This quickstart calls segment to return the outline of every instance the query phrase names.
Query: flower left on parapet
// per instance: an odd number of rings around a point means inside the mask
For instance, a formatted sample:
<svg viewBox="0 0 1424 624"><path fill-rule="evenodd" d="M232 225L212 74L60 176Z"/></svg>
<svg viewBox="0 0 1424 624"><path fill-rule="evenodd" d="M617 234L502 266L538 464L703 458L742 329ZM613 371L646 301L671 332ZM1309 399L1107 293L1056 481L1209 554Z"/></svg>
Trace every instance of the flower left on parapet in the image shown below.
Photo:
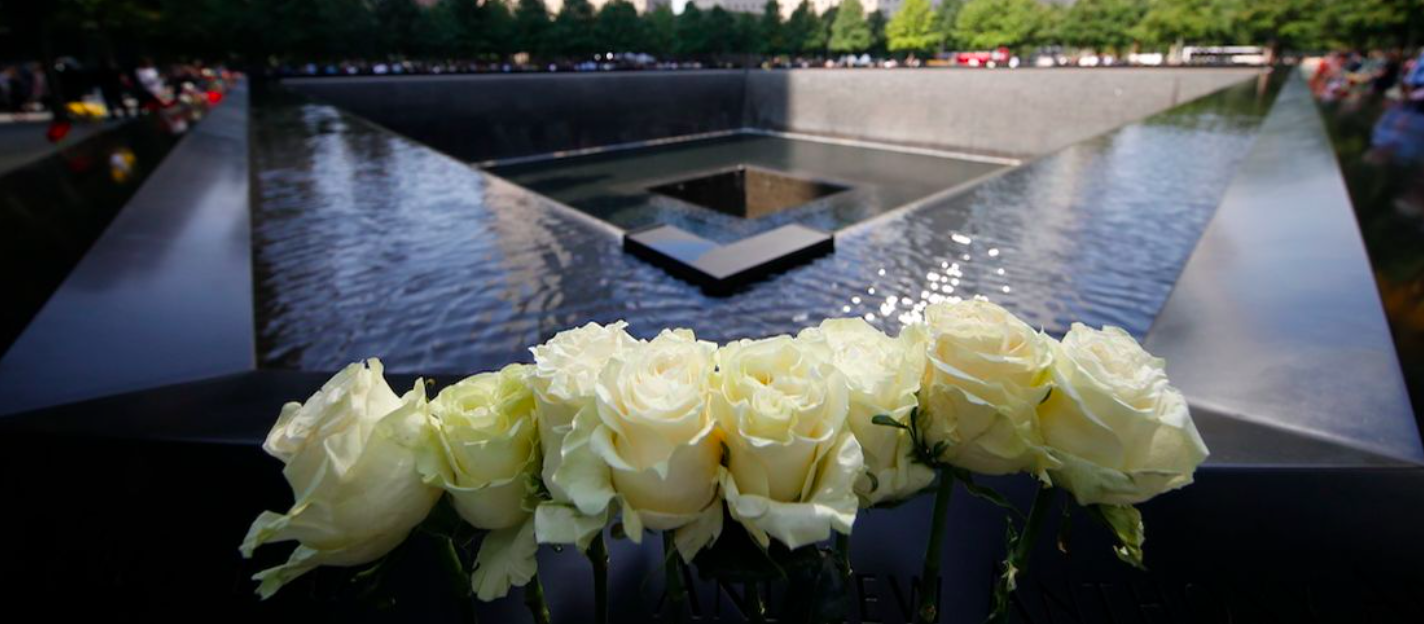
<svg viewBox="0 0 1424 624"><path fill-rule="evenodd" d="M528 366L512 365L500 371L475 375L448 387L430 402L420 381L403 396L397 396L384 379L380 360L373 359L344 368L304 403L286 404L263 449L286 464L284 473L297 499L285 515L267 511L257 517L240 549L245 558L268 542L293 541L300 543L285 564L256 573L261 597L269 598L284 585L318 566L354 567L378 561L400 546L425 521L430 527L424 531L442 542L458 582L456 591L488 601L505 596L511 586L525 586L536 574L533 510L538 499L535 484L542 461L532 395L526 382ZM466 575L463 553L465 527L449 530L454 516L483 533L472 575ZM432 514L443 493L447 493L451 513Z"/></svg>
<svg viewBox="0 0 1424 624"><path fill-rule="evenodd" d="M442 492L423 478L418 467L422 451L430 442L429 408L423 388L419 383L402 397L395 394L383 378L380 361L373 359L346 367L304 403L287 403L264 443L263 450L285 463L284 473L296 500L286 514L265 511L255 520L239 550L249 559L257 547L270 542L293 541L300 543L285 564L258 572L253 579L260 582L258 593L266 599L290 581L319 566L356 566L375 561L397 547L426 518Z"/></svg>

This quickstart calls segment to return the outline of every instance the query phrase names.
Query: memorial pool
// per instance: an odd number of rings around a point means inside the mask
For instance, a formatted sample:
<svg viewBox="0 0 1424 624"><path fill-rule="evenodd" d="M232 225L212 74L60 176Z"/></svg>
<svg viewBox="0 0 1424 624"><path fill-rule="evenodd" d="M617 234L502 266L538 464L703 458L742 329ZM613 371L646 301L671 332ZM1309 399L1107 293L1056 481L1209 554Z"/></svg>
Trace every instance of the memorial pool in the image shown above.
<svg viewBox="0 0 1424 624"><path fill-rule="evenodd" d="M769 278L729 297L712 297L621 250L617 229L514 184L325 104L284 92L257 100L253 116L254 240L259 362L268 367L327 370L378 352L393 370L454 373L485 369L528 358L525 349L574 324L627 319L635 334L648 335L668 326L690 327L704 338L719 341L789 332L825 317L859 315L892 332L931 302L953 297L986 296L1051 332L1062 332L1073 322L1119 325L1140 336L1147 332L1269 108L1276 86L1247 81L1035 159L958 193L913 201L911 208L839 228L835 253Z"/></svg>

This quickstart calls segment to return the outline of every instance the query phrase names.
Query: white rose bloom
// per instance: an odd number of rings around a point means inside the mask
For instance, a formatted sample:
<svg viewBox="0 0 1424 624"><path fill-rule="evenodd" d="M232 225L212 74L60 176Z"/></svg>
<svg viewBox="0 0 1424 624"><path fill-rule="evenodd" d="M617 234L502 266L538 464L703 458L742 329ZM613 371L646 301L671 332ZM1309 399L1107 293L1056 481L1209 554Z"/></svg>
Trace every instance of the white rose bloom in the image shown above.
<svg viewBox="0 0 1424 624"><path fill-rule="evenodd" d="M561 446L579 410L592 407L598 377L604 366L611 358L638 341L625 332L626 322L619 321L606 326L590 323L578 328L561 332L544 344L531 348L535 362L529 381L536 401L536 414L544 460L542 476L555 501L568 501L567 496L553 484L552 477L561 462Z"/></svg>
<svg viewBox="0 0 1424 624"><path fill-rule="evenodd" d="M728 463L720 479L729 511L764 548L773 536L791 549L828 538L833 530L849 535L859 504L853 488L864 469L860 446L846 424L850 394L844 376L815 350L785 335L756 341L744 340L723 346L717 353L718 371L714 377L711 405L727 447Z"/></svg>
<svg viewBox="0 0 1424 624"><path fill-rule="evenodd" d="M1052 339L1028 326L1003 308L987 301L970 300L958 303L932 305L926 310L927 350L928 361L921 387L921 427L926 443L932 447L942 442L944 449L939 460L978 473L994 475L1027 472L1040 476L1052 464L1037 428L1035 407L1050 393L1049 370L1052 363Z"/></svg>
<svg viewBox="0 0 1424 624"><path fill-rule="evenodd" d="M371 562L392 550L425 518L441 491L424 483L417 469L417 450L431 442L424 393L420 383L403 398L398 398L383 379L381 362L372 358L365 365L354 363L336 375L303 404L287 403L263 446L266 451L286 464L284 473L297 499L286 515L263 511L253 524L240 549L245 558L263 543L294 540L300 544L285 564L257 573L261 597L268 598L286 583L320 565L353 566Z"/></svg>
<svg viewBox="0 0 1424 624"><path fill-rule="evenodd" d="M564 443L564 462L553 479L568 494L581 513L591 516L605 514L611 501L619 500L627 536L639 544L644 530L676 530L675 542L684 559L690 561L697 551L715 539L720 532L722 515L717 489L722 451L707 404L716 344L696 340L690 330L665 331L654 339L625 349L604 367L596 388L595 410L581 411Z"/></svg>
<svg viewBox="0 0 1424 624"><path fill-rule="evenodd" d="M528 381L534 394L539 435L543 451L542 480L553 500L539 505L536 511L536 536L539 543L574 543L583 551L607 522L607 514L590 515L582 513L572 503L568 495L553 479L563 460L563 444L580 410L592 410L598 377L609 360L639 342L625 331L626 323L619 321L606 326L590 323L578 328L561 332L544 344L531 349L536 363Z"/></svg>
<svg viewBox="0 0 1424 624"><path fill-rule="evenodd" d="M532 394L526 384L529 366L511 365L496 373L480 373L443 389L430 404L430 422L437 442L422 453L420 469L427 482L448 491L459 515L474 527L491 531L483 540L472 579L478 598L486 601L505 596L510 585L524 585L536 572L536 544L533 527L532 501L525 502L530 493L531 479L540 473L540 455Z"/></svg>
<svg viewBox="0 0 1424 624"><path fill-rule="evenodd" d="M1058 348L1053 374L1054 393L1038 410L1044 440L1062 465L1051 471L1054 482L1072 492L1080 504L1130 505L1148 500L1157 494L1191 484L1195 468L1205 460L1209 453L1194 425L1182 394L1170 385L1164 370L1164 361L1147 353L1127 332L1112 326L1100 331L1075 323Z"/></svg>
<svg viewBox="0 0 1424 624"><path fill-rule="evenodd" d="M871 420L878 415L886 415L906 425L910 413L918 404L917 395L925 365L924 330L920 325L907 326L897 338L891 338L860 318L827 319L818 327L805 329L797 337L798 342L820 350L843 374L849 386L849 426L862 449L866 471L856 483L856 490L864 506L910 497L930 484L935 477L932 468L914 461L913 441L908 431L875 424Z"/></svg>

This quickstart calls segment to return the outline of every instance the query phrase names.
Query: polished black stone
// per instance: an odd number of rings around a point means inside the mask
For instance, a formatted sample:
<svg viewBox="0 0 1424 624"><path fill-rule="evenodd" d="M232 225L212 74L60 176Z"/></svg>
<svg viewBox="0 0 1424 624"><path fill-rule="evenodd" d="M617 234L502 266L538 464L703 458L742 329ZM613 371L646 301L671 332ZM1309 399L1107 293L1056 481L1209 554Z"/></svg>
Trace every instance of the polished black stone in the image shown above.
<svg viewBox="0 0 1424 624"><path fill-rule="evenodd" d="M1293 75L1279 96L1252 147L1145 342L1149 351L1166 359L1171 380L1191 399L1197 416L1237 423L1238 434L1221 436L1215 452L1224 461L1240 461L1277 452L1302 462L1287 440L1324 441L1349 453L1351 462L1424 464L1424 451L1372 273L1338 161L1305 81Z"/></svg>
<svg viewBox="0 0 1424 624"><path fill-rule="evenodd" d="M460 616L431 541L417 535L373 596L356 592L348 569L321 569L295 582L269 601L258 601L250 575L285 558L283 545L267 546L250 562L236 552L249 523L262 510L285 510L292 500L278 463L255 445L278 406L246 404L247 440L198 443L7 432L0 440L0 480L16 513L0 514L0 531L23 538L0 542L0 574L9 613L42 612L48 617L165 621L201 614L208 621L458 622ZM1210 624L1374 622L1417 622L1424 577L1416 563L1424 554L1424 542L1415 538L1424 511L1424 470L1272 470L1205 468L1194 485L1145 504L1147 573L1117 563L1100 528L1082 513L1073 514L1059 551L1061 514L1052 512L1013 602L1014 623ZM853 574L848 585L835 576L816 581L795 570L785 579L759 583L772 622L808 621L806 606L815 606L829 622L901 623L912 614L932 501L925 496L899 508L861 512L851 544ZM1004 536L1003 511L958 489L950 503L940 584L945 623L982 623ZM657 534L645 534L641 546L624 539L611 539L611 622L671 621L656 612L663 601L663 559ZM540 575L556 624L591 621L592 595L588 562L575 551L540 550ZM693 591L687 607L693 622L745 622L747 584L703 577L696 568L684 580ZM476 607L482 622L529 622L517 588L506 599ZM984 479L1022 507L1034 484L1025 478ZM152 406L110 404L113 409L138 413ZM722 540L738 540L736 524L726 525Z"/></svg>
<svg viewBox="0 0 1424 624"><path fill-rule="evenodd" d="M27 143L44 143L44 126L36 124L21 124L5 128L3 139L21 144L1 147L8 155L12 149L22 151L0 169L0 283L5 284L5 304L0 307L0 354L12 344L49 298L180 138L155 115L102 127L78 127L62 147L43 150ZM28 155L36 158L21 162Z"/></svg>
<svg viewBox="0 0 1424 624"><path fill-rule="evenodd" d="M1318 103L1340 163L1374 272L1416 415L1424 404L1424 315L1419 314L1424 308L1424 104L1398 100L1368 92L1336 101Z"/></svg>
<svg viewBox="0 0 1424 624"><path fill-rule="evenodd" d="M76 155L66 151L10 176L36 175L24 184L51 183L48 194L65 200L40 201L40 189L32 189L31 202L10 204L34 213L24 229L32 238L5 253L44 248L22 258L11 258L3 270L51 277L54 270L74 266L26 329L0 359L0 415L171 384L248 371L255 367L246 88L239 86L172 148L171 157L158 161L174 138L154 135L153 118L140 119L76 147L77 153L102 159L123 145L157 143L147 148L135 146L138 168L148 172L141 188L136 180L122 185L123 211L111 203L117 190L74 197L56 190L113 187L106 159L90 163L91 170L65 171L50 160ZM17 292L34 283L33 276L12 282ZM131 143L110 144L127 135Z"/></svg>
<svg viewBox="0 0 1424 624"><path fill-rule="evenodd" d="M674 275L698 285L711 295L729 295L751 282L778 271L782 271L834 251L834 236L818 230L797 224L791 224L725 245L719 245L673 226L657 226L624 234L624 249L667 270Z"/></svg>

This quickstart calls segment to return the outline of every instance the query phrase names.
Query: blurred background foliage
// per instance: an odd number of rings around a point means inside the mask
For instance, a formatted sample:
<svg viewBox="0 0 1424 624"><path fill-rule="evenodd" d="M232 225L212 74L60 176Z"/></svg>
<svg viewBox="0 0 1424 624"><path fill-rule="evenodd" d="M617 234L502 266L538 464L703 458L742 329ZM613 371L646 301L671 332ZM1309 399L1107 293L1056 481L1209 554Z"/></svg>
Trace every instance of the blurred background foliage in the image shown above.
<svg viewBox="0 0 1424 624"><path fill-rule="evenodd" d="M803 1L783 20L777 0L768 1L762 13L733 13L718 7L703 11L692 5L676 16L667 5L641 15L630 3L616 0L596 9L586 0L569 0L553 15L540 0L441 0L429 4L408 0L54 0L47 2L5 0L0 6L0 61L68 55L84 61L197 58L246 64L399 58L500 60L522 52L535 59L576 59L602 52L645 52L661 58L701 59L733 54L826 56L845 53L908 54L948 50L1064 46L1122 55L1132 51L1164 51L1179 45L1249 44L1285 51L1410 47L1424 43L1424 0L1078 0L1068 5L1034 0L945 0L935 7L927 0L907 0L894 17L865 12L859 0L843 0L840 7L818 15Z"/></svg>

